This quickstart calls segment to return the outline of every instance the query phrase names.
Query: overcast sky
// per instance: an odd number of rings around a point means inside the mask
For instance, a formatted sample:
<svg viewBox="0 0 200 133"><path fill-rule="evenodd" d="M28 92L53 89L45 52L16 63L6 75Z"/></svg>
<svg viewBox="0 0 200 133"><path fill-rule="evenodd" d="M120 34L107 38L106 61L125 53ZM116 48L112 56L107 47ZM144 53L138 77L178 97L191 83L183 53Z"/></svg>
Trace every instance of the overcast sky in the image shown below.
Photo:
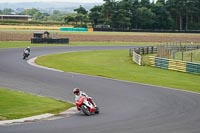
<svg viewBox="0 0 200 133"><path fill-rule="evenodd" d="M85 3L98 3L96 2L101 3L103 3L103 0L0 0L0 3L5 3L20 2L36 2L47 1L48 2L53 1L56 2L54 1L59 2L70 2Z"/></svg>

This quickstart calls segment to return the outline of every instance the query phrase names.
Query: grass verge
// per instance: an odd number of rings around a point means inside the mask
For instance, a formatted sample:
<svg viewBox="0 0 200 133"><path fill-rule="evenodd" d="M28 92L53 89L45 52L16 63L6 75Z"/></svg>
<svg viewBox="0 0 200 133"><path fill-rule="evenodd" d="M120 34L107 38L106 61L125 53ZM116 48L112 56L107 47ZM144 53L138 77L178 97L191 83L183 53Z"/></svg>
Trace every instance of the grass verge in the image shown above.
<svg viewBox="0 0 200 133"><path fill-rule="evenodd" d="M73 104L64 102L64 101L57 100L50 98L37 96L30 94L15 91L3 88L0 88L0 108L1 106L0 113L0 120L14 119L26 117L40 114L47 113L52 113L56 114L57 113L65 110L73 106Z"/></svg>
<svg viewBox="0 0 200 133"><path fill-rule="evenodd" d="M142 83L155 85L179 89L191 91L200 92L199 84L200 76L191 74L173 71L156 68L148 66L139 66L132 61L128 54L130 52L127 50L109 50L107 51L100 51L82 52L78 52L52 55L39 57L36 61L37 64L45 66L62 70L68 72L74 72L92 75L107 77L115 79L126 80L128 81Z"/></svg>
<svg viewBox="0 0 200 133"><path fill-rule="evenodd" d="M27 41L0 41L0 48L24 48L28 46L33 47L49 46L67 46L64 44L65 45L61 44L31 44L31 42Z"/></svg>

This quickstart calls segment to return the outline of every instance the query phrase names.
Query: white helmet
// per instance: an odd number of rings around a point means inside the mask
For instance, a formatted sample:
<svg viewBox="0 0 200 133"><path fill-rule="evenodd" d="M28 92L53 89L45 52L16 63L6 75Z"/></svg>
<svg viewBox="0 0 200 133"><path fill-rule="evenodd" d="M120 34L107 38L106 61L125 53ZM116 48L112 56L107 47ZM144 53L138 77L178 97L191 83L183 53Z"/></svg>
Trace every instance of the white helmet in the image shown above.
<svg viewBox="0 0 200 133"><path fill-rule="evenodd" d="M73 93L77 95L80 91L80 89L78 88L74 88Z"/></svg>

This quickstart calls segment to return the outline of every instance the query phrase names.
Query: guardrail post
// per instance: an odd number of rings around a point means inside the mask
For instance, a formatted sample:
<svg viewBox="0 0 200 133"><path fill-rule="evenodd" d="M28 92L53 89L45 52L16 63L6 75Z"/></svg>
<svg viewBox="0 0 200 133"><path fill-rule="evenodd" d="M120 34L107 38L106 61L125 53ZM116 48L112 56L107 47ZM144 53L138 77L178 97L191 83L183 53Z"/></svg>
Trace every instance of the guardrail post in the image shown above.
<svg viewBox="0 0 200 133"><path fill-rule="evenodd" d="M132 53L132 49L130 47L129 52L129 56L130 58L133 54Z"/></svg>

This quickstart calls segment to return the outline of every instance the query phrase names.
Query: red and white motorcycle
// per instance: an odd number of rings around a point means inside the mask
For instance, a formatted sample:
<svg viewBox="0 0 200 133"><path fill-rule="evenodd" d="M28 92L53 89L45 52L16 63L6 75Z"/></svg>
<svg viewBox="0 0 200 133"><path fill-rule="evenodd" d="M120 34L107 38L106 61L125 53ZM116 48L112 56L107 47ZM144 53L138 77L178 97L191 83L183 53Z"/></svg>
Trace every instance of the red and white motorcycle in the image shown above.
<svg viewBox="0 0 200 133"><path fill-rule="evenodd" d="M92 114L99 114L99 108L94 106L91 102L89 102L85 96L81 96L79 100L75 102L77 103L76 104L77 108L80 108L83 113L88 116Z"/></svg>

